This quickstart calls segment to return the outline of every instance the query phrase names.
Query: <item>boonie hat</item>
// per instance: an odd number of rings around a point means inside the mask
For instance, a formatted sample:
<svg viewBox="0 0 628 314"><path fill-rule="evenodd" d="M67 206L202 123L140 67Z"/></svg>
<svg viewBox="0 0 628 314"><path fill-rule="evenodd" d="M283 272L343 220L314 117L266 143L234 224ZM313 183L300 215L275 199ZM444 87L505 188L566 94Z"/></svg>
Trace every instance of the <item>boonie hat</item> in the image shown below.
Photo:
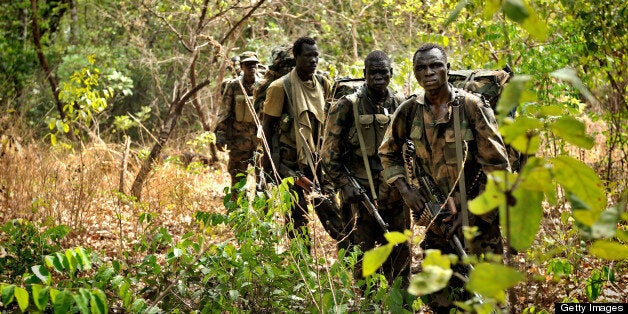
<svg viewBox="0 0 628 314"><path fill-rule="evenodd" d="M240 55L240 63L249 62L259 62L258 58L256 53L252 51L246 51L241 54Z"/></svg>

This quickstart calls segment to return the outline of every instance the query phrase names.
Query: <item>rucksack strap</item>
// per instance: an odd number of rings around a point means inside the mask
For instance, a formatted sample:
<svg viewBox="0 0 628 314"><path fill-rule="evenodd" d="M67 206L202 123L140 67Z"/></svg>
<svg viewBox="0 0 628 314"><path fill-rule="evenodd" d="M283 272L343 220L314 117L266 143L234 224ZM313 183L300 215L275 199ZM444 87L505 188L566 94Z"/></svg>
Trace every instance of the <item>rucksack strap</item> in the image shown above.
<svg viewBox="0 0 628 314"><path fill-rule="evenodd" d="M354 123L356 127L357 132L361 151L362 153L363 161L367 175L368 180L371 191L372 199L375 204L377 204L377 195L375 189L371 171L370 166L366 152L366 147L364 139L359 121L358 105L361 99L360 94L355 94L348 98L352 103L353 110L354 116Z"/></svg>
<svg viewBox="0 0 628 314"><path fill-rule="evenodd" d="M464 96L460 96L456 95L453 108L454 118L454 133L456 149L457 165L459 173L458 183L460 199L462 221L463 227L469 227L469 216L467 203L466 182L464 167L464 158L462 144L462 139L460 111L464 105ZM470 248L470 244L467 238L464 236L464 241L465 247Z"/></svg>

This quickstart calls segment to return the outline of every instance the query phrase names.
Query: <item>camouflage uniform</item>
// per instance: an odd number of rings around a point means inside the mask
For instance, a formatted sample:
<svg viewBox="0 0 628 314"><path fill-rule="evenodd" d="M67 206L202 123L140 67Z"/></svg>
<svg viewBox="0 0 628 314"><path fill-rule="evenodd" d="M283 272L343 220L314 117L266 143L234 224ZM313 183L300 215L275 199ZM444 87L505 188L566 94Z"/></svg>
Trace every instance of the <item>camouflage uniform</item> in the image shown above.
<svg viewBox="0 0 628 314"><path fill-rule="evenodd" d="M246 83L242 76L227 82L222 98L222 104L218 117L218 123L216 129L216 143L221 145L228 144L230 148L228 166L228 171L231 177L231 186L236 182L236 175L240 173L247 173L248 163L255 164L254 158L258 141L256 136L257 132L257 128L250 110L246 102L252 101L253 89L254 84L258 82L259 78L256 75L254 83ZM244 52L241 57L241 62L247 62L242 60L252 61L251 52ZM240 84L245 87L246 95L243 94ZM253 59L257 60L256 55Z"/></svg>
<svg viewBox="0 0 628 314"><path fill-rule="evenodd" d="M456 149L454 132L452 103L462 103L461 118L461 131L468 148L468 155L464 165L468 200L475 198L484 187L485 179L484 173L496 170L509 170L507 154L501 137L498 132L494 114L488 103L478 96L450 86L452 93L448 108L448 113L442 121L435 121L424 98L424 94L414 96L403 103L396 113L379 150L384 170L384 177L391 185L397 178L405 177L405 171L401 148L405 139L410 138L416 147L416 159L422 164L425 171L432 176L443 192L448 193L453 187L454 191L453 197L456 205L460 209L460 201L456 179L458 178ZM497 210L483 216L475 216L469 212L469 225L478 227L481 234L471 241L470 254L494 253L501 254L503 249L497 216ZM428 297L432 309L437 312L444 311L452 307L451 299L465 299L470 296L463 294L451 294L451 289L462 289L463 282L455 278L450 281L449 287ZM423 250L438 249L445 253L457 254L443 235L434 228L430 228L420 246ZM453 270L466 274L468 270L458 265ZM459 238L463 238L459 229Z"/></svg>
<svg viewBox="0 0 628 314"><path fill-rule="evenodd" d="M358 105L359 124L364 138L371 174L379 203L378 210L383 219L389 224L389 230L402 232L410 227L410 212L403 202L398 190L385 182L382 173L383 169L377 151L393 113L403 100L402 96L396 95L389 87L387 99L383 102L374 103L365 84L354 94L343 97L331 106L325 130L325 135L321 152L323 162L328 180L338 189L349 183L345 169L345 165L363 188L367 191L371 191L358 137L353 105ZM348 224L345 230L352 230L344 240L338 243L339 248L349 249L353 246L357 246L364 252L386 242L383 231L375 219L361 203L352 202L342 197L343 220ZM396 246L381 270L391 285L395 278L401 276L407 285L411 258L409 245L405 244ZM362 264L360 260L355 268L354 278L362 278Z"/></svg>

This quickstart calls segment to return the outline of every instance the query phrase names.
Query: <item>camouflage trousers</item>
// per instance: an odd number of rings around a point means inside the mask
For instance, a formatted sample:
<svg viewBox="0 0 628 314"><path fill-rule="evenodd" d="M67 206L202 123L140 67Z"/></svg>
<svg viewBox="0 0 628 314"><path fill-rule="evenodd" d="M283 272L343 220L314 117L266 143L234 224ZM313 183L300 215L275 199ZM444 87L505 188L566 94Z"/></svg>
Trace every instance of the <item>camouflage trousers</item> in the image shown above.
<svg viewBox="0 0 628 314"><path fill-rule="evenodd" d="M344 221L348 223L345 230L351 230L345 239L337 243L338 249L344 249L349 251L355 246L359 247L362 252L354 269L354 280L362 279L362 262L363 253L387 242L384 236L384 232L376 220L361 203L345 203L342 208ZM391 286L396 278L402 278L402 288L407 288L409 281L411 259L411 255L409 243L404 243L394 247L391 253L386 261L379 270L385 277ZM378 210L383 219L388 225L389 231L397 231L402 232L407 229L411 229L411 222L410 209L401 201L379 206Z"/></svg>
<svg viewBox="0 0 628 314"><path fill-rule="evenodd" d="M499 227L499 218L497 217L490 222L488 222L475 216L471 215L469 224L472 226L477 226L480 234L473 239L470 244L471 247L468 254L479 255L487 253L491 253L502 256L503 251L503 246L501 234ZM452 309L456 309L453 301L465 301L471 298L471 294L464 289L464 281L453 275L447 287L437 292L425 296L426 303L434 313L448 313ZM423 251L430 249L438 249L444 254L454 254L459 255L446 238L438 234L432 230L428 230L423 240L420 245ZM451 267L453 271L468 277L470 269L467 265L458 264ZM458 229L458 238L463 239L461 229Z"/></svg>
<svg viewBox="0 0 628 314"><path fill-rule="evenodd" d="M231 187L238 181L237 174L242 173L247 174L249 164L256 165L259 163L256 159L257 157L256 153L258 142L256 135L257 130L255 124L241 123L233 123L233 136L229 141L230 148L228 166L227 164L228 171L231 177ZM257 169L254 174L257 172Z"/></svg>

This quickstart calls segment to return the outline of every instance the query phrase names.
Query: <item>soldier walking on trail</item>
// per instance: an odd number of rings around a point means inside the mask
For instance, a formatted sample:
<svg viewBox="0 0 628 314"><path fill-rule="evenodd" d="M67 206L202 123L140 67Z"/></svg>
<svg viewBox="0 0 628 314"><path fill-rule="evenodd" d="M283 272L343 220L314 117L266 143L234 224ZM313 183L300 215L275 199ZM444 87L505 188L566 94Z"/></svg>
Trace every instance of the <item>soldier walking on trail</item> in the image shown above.
<svg viewBox="0 0 628 314"><path fill-rule="evenodd" d="M222 97L222 104L218 117L218 123L216 129L216 145L218 149L225 150L228 145L229 151L228 171L231 177L231 187L236 181L236 175L239 173L247 173L249 163L254 164L254 156L258 142L256 136L257 127L254 121L253 115L258 113L252 113L247 102L252 103L253 87L255 83L259 80L257 74L257 67L259 62L256 53L251 51L246 51L239 56L242 75L237 78L230 81L226 84ZM242 90L242 86L246 92L246 96Z"/></svg>
<svg viewBox="0 0 628 314"><path fill-rule="evenodd" d="M457 213L443 219L456 221L453 229L459 238L463 239L461 228L455 228L461 224L478 227L479 233L466 248L469 254L502 253L501 235L496 211L479 217L465 212L466 204L465 199L472 199L480 193L485 183L485 173L496 170L510 170L506 150L490 105L481 97L453 87L448 81L449 64L445 50L436 44L424 44L416 52L413 58L414 75L425 91L401 104L388 128L379 152L384 170L383 175L387 182L397 187L407 205L420 216L425 207L426 200L425 191L411 189L406 178L402 148L406 140L411 140L415 148L414 159L426 174L431 176L438 187L446 194L453 190L452 196ZM428 305L436 313L447 313L454 308L453 301L463 301L471 297L463 291L463 281L454 275L446 288L427 296ZM437 220L427 231L420 245L423 250L438 249L445 254L458 254L449 243L451 234L445 235L435 226L442 222ZM469 269L461 265L455 265L453 271L466 275ZM457 180L461 169L461 181Z"/></svg>
<svg viewBox="0 0 628 314"><path fill-rule="evenodd" d="M360 247L362 253L386 242L383 229L360 201L360 191L350 184L348 176L353 176L378 207L379 212L391 231L403 231L411 227L411 219L409 209L403 202L398 190L386 182L382 174L382 165L377 152L393 113L403 100L402 96L398 95L388 86L393 73L389 57L383 51L375 50L368 54L364 62L364 70L365 83L356 93L345 96L331 106L325 130L321 154L328 181L333 182L334 188L340 192L343 221L347 223L348 236L338 243L338 247L349 250L354 246ZM381 270L391 285L397 276L402 278L403 286L407 287L411 259L409 245L405 244L396 246ZM356 264L354 276L356 281L362 277L362 260Z"/></svg>
<svg viewBox="0 0 628 314"><path fill-rule="evenodd" d="M270 172L272 160L281 177L293 176L295 172L300 173L313 182L317 181L319 171L316 166L318 149L320 145L320 139L325 118L325 101L330 95L330 84L326 78L315 74L319 58L319 53L315 39L308 37L300 37L293 43L293 53L295 61L295 68L287 74L271 83L266 92L266 97L263 107L263 130L270 149L271 156L265 155L263 164L265 171ZM298 194L298 202L292 210L288 218L293 224L293 229L288 228L289 236L293 239L298 233L307 239L307 200L302 186L294 185L293 189Z"/></svg>

